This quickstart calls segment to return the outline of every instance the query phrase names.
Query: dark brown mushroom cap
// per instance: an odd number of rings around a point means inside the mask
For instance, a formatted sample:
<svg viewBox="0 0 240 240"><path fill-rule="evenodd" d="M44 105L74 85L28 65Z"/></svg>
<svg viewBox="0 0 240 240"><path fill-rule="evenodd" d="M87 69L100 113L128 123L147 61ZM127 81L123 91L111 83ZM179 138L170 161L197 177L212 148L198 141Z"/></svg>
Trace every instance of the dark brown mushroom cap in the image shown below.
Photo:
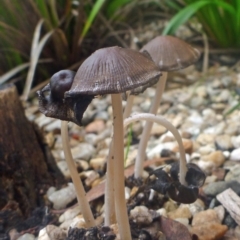
<svg viewBox="0 0 240 240"><path fill-rule="evenodd" d="M199 187L201 187L204 183L206 176L202 170L196 165L191 163L187 164L188 171L185 179L188 185L186 186L182 185L179 181L179 162L172 164L169 176L165 171L164 172L161 168L153 171L150 175L154 175L158 178L152 180L148 183L149 187L162 194L166 194L175 201L183 203L191 203L195 201L198 197L198 193Z"/></svg>
<svg viewBox="0 0 240 240"><path fill-rule="evenodd" d="M53 75L50 80L50 84L51 94L53 98L58 99L63 99L64 97L64 93L70 89L74 78L76 73L76 72L69 70L61 70Z"/></svg>
<svg viewBox="0 0 240 240"><path fill-rule="evenodd" d="M79 95L98 95L120 93L127 91L146 84L154 78L158 78L161 74L159 69L152 60L148 58L143 54L133 50L115 47L106 48L100 49L95 52L82 63L76 74L74 81L70 90L65 93L65 97L76 97Z"/></svg>
<svg viewBox="0 0 240 240"><path fill-rule="evenodd" d="M161 71L166 71L168 72L177 70L188 67L189 66L198 60L200 56L200 52L195 48L178 38L171 36L158 36L146 44L140 51L148 51L151 56L153 60L159 67Z"/></svg>
<svg viewBox="0 0 240 240"><path fill-rule="evenodd" d="M64 96L64 92L70 89L73 79L75 75L75 72L68 70L61 70L52 76L50 83L37 92L39 103L39 109L45 116L67 121L71 121L81 126L81 121L84 113L88 106L91 102L94 97L95 96L83 95L80 96L76 99L69 98L65 99Z"/></svg>

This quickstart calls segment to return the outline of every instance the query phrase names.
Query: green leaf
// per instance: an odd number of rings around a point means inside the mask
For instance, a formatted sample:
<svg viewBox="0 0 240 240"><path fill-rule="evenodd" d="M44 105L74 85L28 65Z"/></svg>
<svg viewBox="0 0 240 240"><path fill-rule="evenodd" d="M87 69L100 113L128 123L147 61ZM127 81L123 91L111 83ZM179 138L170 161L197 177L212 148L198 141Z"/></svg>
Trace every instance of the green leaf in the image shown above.
<svg viewBox="0 0 240 240"><path fill-rule="evenodd" d="M106 0L97 0L92 9L89 16L88 16L87 20L85 24L82 32L78 42L81 43L82 39L85 37L95 18L99 12L101 8L105 1Z"/></svg>
<svg viewBox="0 0 240 240"><path fill-rule="evenodd" d="M168 24L165 28L162 34L164 35L171 34L175 33L178 28L183 24L189 20L197 11L205 6L214 4L215 5L219 7L221 7L232 14L235 14L235 12L234 8L230 5L224 2L217 0L208 1L206 0L201 0L203 1L198 1L191 4L187 6L172 18Z"/></svg>

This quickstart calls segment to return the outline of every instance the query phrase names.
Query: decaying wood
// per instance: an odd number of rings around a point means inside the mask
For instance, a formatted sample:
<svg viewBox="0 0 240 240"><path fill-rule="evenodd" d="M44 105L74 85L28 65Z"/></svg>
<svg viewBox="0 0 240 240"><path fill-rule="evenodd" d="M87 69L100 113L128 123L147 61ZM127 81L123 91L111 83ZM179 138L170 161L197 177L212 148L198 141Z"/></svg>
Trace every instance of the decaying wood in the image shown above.
<svg viewBox="0 0 240 240"><path fill-rule="evenodd" d="M232 218L236 221L237 224L240 225L240 197L230 188L217 195L217 198L219 202L223 205L230 214Z"/></svg>
<svg viewBox="0 0 240 240"><path fill-rule="evenodd" d="M25 117L23 108L19 99L16 89L13 85L0 86L0 210L9 204L9 202L15 202L18 204L19 208L23 215L27 216L37 205L38 198L45 186L49 186L54 184L54 180L52 176L49 172L49 167L47 166L42 147L40 147L33 125Z"/></svg>

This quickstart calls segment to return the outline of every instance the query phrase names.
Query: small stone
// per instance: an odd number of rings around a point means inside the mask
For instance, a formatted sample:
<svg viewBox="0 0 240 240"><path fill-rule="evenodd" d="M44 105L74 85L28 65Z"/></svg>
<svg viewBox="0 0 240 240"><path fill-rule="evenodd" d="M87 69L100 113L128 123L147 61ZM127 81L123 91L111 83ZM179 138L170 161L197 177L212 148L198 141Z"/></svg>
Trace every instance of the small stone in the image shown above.
<svg viewBox="0 0 240 240"><path fill-rule="evenodd" d="M197 199L194 203L189 204L189 209L191 213L193 216L197 213L204 210L205 206L203 201L201 199Z"/></svg>
<svg viewBox="0 0 240 240"><path fill-rule="evenodd" d="M213 134L207 134L203 133L199 135L196 140L198 143L204 146L210 144L214 142L216 136Z"/></svg>
<svg viewBox="0 0 240 240"><path fill-rule="evenodd" d="M225 177L225 181L228 181L235 180L239 182L240 182L240 165L236 165L232 167L228 173L227 173Z"/></svg>
<svg viewBox="0 0 240 240"><path fill-rule="evenodd" d="M168 217L167 212L165 208L161 208L156 211L160 216Z"/></svg>
<svg viewBox="0 0 240 240"><path fill-rule="evenodd" d="M185 139L183 141L183 146L185 150L185 152L191 155L193 150L193 144L191 140ZM179 152L179 147L177 144L173 149L174 152Z"/></svg>
<svg viewBox="0 0 240 240"><path fill-rule="evenodd" d="M71 220L76 216L81 213L80 208L81 207L77 206L76 207L69 209L66 210L59 218L59 222L61 223L68 220Z"/></svg>
<svg viewBox="0 0 240 240"><path fill-rule="evenodd" d="M169 212L176 210L178 206L177 205L176 203L170 200L166 202L165 202L163 206L166 211Z"/></svg>
<svg viewBox="0 0 240 240"><path fill-rule="evenodd" d="M85 220L84 219L82 215L79 215L77 216L71 220L71 223L69 227L74 228L85 228L86 226Z"/></svg>
<svg viewBox="0 0 240 240"><path fill-rule="evenodd" d="M210 174L215 167L214 163L209 161L210 162L206 161L200 160L196 162L199 167L205 172L209 174Z"/></svg>
<svg viewBox="0 0 240 240"><path fill-rule="evenodd" d="M86 133L98 133L102 132L102 131L105 127L105 123L104 121L100 119L97 119L87 125L85 128Z"/></svg>
<svg viewBox="0 0 240 240"><path fill-rule="evenodd" d="M233 136L231 137L231 141L235 149L236 148L240 148L240 135L238 136Z"/></svg>
<svg viewBox="0 0 240 240"><path fill-rule="evenodd" d="M215 196L220 193L227 189L227 188L231 188L238 194L240 194L240 183L236 181L232 180L234 181L226 181L228 182L222 181L209 183L209 184L203 187L203 191L206 195L211 196Z"/></svg>
<svg viewBox="0 0 240 240"><path fill-rule="evenodd" d="M31 234L27 233L23 235L18 238L17 240L35 240L35 236Z"/></svg>
<svg viewBox="0 0 240 240"><path fill-rule="evenodd" d="M154 123L151 130L151 135L158 136L159 136L163 134L167 131L167 129L161 125Z"/></svg>
<svg viewBox="0 0 240 240"><path fill-rule="evenodd" d="M95 170L103 170L104 167L106 162L106 158L94 158L89 161L91 162L89 162L91 167Z"/></svg>
<svg viewBox="0 0 240 240"><path fill-rule="evenodd" d="M202 147L198 148L197 152L201 154L202 155L207 155L215 151L215 147L208 145L204 146L200 146Z"/></svg>
<svg viewBox="0 0 240 240"><path fill-rule="evenodd" d="M39 231L38 240L51 240L47 233L46 228L47 227L44 228Z"/></svg>
<svg viewBox="0 0 240 240"><path fill-rule="evenodd" d="M224 129L224 133L233 136L231 135L236 135L238 131L239 127L239 123L233 122L229 122L226 126L225 131Z"/></svg>
<svg viewBox="0 0 240 240"><path fill-rule="evenodd" d="M80 173L80 177L83 178L87 178L84 181L86 185L87 186L91 186L91 185L94 181L100 177L99 173L93 170L88 170L90 171L85 171Z"/></svg>
<svg viewBox="0 0 240 240"><path fill-rule="evenodd" d="M223 206L221 205L220 205L216 207L215 206L213 210L215 211L220 221L221 222L222 222L225 216L225 210Z"/></svg>
<svg viewBox="0 0 240 240"><path fill-rule="evenodd" d="M79 144L75 147L71 149L72 154L73 158L73 159L77 159L77 158L79 159L88 160L93 156L95 152L95 148L90 144L86 143L81 143ZM65 159L63 151L61 155L62 159Z"/></svg>
<svg viewBox="0 0 240 240"><path fill-rule="evenodd" d="M212 222L219 223L221 223L220 219L218 217L217 213L213 209L210 209L196 213L193 217L192 222L192 226L196 226Z"/></svg>
<svg viewBox="0 0 240 240"><path fill-rule="evenodd" d="M216 137L215 142L215 143L217 147L217 149L219 149L223 151L227 150L231 150L233 149L233 145L231 141L231 137L229 135L223 134L225 135L220 135Z"/></svg>
<svg viewBox="0 0 240 240"><path fill-rule="evenodd" d="M172 219L181 218L185 218L189 219L193 216L192 215L189 209L189 206L185 205L182 206L173 211L169 212L168 213L168 217Z"/></svg>
<svg viewBox="0 0 240 240"><path fill-rule="evenodd" d="M186 226L189 226L189 219L187 218L175 218L174 220L181 223L182 224Z"/></svg>
<svg viewBox="0 0 240 240"><path fill-rule="evenodd" d="M66 179L70 179L71 177L69 169L66 161L59 161L58 160L57 165L61 172L64 176Z"/></svg>
<svg viewBox="0 0 240 240"><path fill-rule="evenodd" d="M60 228L53 225L47 225L46 230L47 233L50 239L53 240L51 239L65 240L67 236L66 232L64 231Z"/></svg>
<svg viewBox="0 0 240 240"><path fill-rule="evenodd" d="M233 150L230 155L230 160L235 161L240 161L240 148L236 148L238 149Z"/></svg>
<svg viewBox="0 0 240 240"><path fill-rule="evenodd" d="M192 226L191 232L196 234L199 238L201 240L209 240L220 239L224 235L227 230L227 226L223 225L221 225L221 222L216 212L217 211L211 210L213 209L209 209L204 211L197 213L193 216L192 223L193 228Z"/></svg>
<svg viewBox="0 0 240 240"><path fill-rule="evenodd" d="M68 183L68 186L52 193L48 198L53 204L53 208L56 209L61 209L65 208L67 204L68 204L76 198L76 194L74 186L72 183Z"/></svg>
<svg viewBox="0 0 240 240"><path fill-rule="evenodd" d="M222 181L224 179L226 172L226 170L222 168L215 168L217 169L213 169L212 174L212 175L216 176L218 181ZM229 180L231 180L230 178Z"/></svg>
<svg viewBox="0 0 240 240"><path fill-rule="evenodd" d="M153 220L152 216L147 207L143 206L136 206L135 208L130 211L130 217L134 222L138 224L142 224L146 225L151 223Z"/></svg>
<svg viewBox="0 0 240 240"><path fill-rule="evenodd" d="M216 151L214 152L213 152L208 155L202 157L202 160L208 162L209 162L209 161L213 163L215 167L219 167L222 166L225 161L225 157L221 151Z"/></svg>
<svg viewBox="0 0 240 240"><path fill-rule="evenodd" d="M207 219L205 219L206 223L198 226L195 226L191 228L191 232L192 234L196 234L198 236L198 240L215 240L222 239L222 238L225 234L227 232L228 228L226 225L222 225L218 223L212 222L210 223L209 224Z"/></svg>
<svg viewBox="0 0 240 240"><path fill-rule="evenodd" d="M131 189L127 187L125 187L125 198L127 201L130 197L131 193Z"/></svg>
<svg viewBox="0 0 240 240"><path fill-rule="evenodd" d="M212 176L207 176L205 182L205 184L210 184L208 183L216 182L217 181L217 177L214 175L210 175Z"/></svg>

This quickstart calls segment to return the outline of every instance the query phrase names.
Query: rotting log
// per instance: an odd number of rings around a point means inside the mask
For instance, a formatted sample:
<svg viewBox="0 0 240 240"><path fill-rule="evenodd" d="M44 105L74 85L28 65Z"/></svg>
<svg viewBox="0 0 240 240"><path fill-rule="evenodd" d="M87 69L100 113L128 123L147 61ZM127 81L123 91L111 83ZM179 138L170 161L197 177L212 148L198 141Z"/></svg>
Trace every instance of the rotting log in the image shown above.
<svg viewBox="0 0 240 240"><path fill-rule="evenodd" d="M5 85L0 87L0 210L5 208L12 202L17 203L22 215L28 217L31 212L39 203L39 197L46 188L54 184L54 175L57 168L53 167L54 163L49 165L49 159L47 160L46 154L43 144L41 147L39 135L34 129L33 123L29 122L25 116L23 108L16 89L14 85Z"/></svg>

